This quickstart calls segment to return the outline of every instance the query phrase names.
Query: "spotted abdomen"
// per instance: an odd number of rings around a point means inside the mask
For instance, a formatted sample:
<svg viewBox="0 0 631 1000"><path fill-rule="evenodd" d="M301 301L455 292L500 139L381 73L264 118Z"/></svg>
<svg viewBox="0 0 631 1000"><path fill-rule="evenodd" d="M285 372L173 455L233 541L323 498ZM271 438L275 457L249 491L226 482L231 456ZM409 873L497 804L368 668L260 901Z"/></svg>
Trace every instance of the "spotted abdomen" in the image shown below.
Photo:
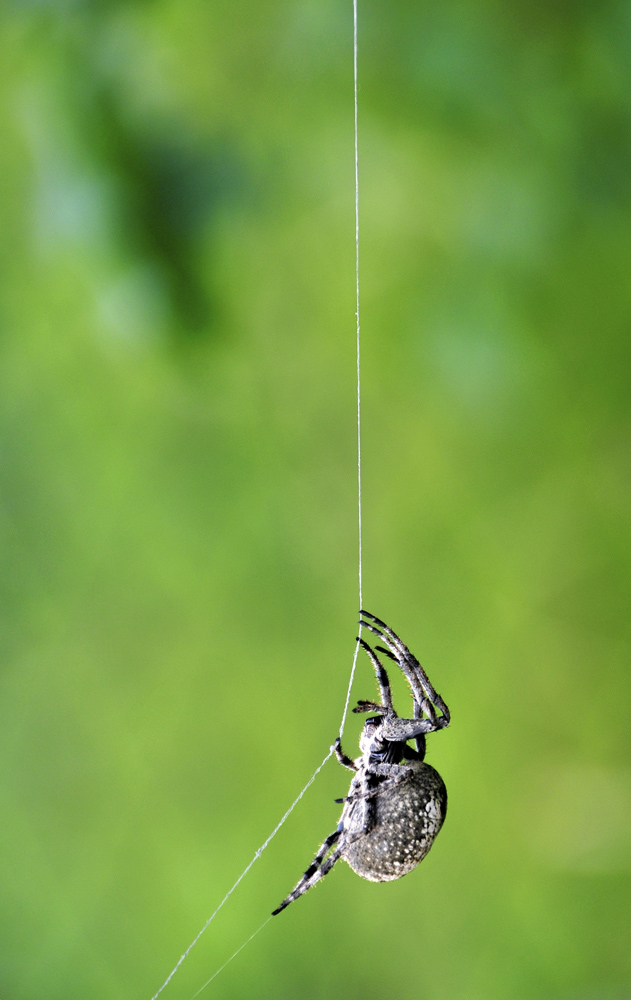
<svg viewBox="0 0 631 1000"><path fill-rule="evenodd" d="M447 805L447 791L442 779L436 770L424 762L412 761L405 765L410 771L403 779L378 791L375 797L375 818L373 828L350 842L342 852L342 856L356 873L366 879L377 882L394 880L410 872L427 854L444 821ZM354 808L350 833L357 823L357 833L361 831L362 809Z"/></svg>

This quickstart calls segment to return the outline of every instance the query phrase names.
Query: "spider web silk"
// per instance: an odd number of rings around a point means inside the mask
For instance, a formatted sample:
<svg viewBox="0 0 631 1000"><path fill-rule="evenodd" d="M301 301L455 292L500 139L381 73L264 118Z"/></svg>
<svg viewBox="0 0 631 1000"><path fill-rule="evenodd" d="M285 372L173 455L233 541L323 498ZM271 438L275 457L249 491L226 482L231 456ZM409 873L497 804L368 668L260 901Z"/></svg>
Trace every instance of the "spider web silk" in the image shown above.
<svg viewBox="0 0 631 1000"><path fill-rule="evenodd" d="M357 0L353 0L353 70L354 92L354 158L355 180L355 251L356 317L356 370L357 416L358 554L358 574L359 608L363 608L362 579L362 485L361 462L361 396L360 319L359 246L359 169L358 146L358 49ZM155 1000L160 995L216 916L289 817L336 749L332 743L326 755L265 841L257 850L247 866L229 890L182 955L163 983L150 1000ZM342 738L347 718L360 644L358 639L355 648L339 733L340 740ZM210 983L258 934L272 920L271 915L254 932L207 981L194 996L192 1000L200 994Z"/></svg>

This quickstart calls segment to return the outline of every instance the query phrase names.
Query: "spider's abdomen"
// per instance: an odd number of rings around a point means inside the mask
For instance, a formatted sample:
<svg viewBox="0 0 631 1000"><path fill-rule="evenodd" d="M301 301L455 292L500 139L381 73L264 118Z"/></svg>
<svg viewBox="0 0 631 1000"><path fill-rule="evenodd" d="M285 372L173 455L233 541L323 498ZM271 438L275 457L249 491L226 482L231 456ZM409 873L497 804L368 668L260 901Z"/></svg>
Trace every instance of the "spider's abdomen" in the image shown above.
<svg viewBox="0 0 631 1000"><path fill-rule="evenodd" d="M342 851L342 856L356 873L366 879L377 882L394 880L410 872L427 854L444 821L447 805L447 790L438 772L425 762L413 761L405 765L411 772L391 787L385 787L375 795L375 811L374 824L368 832L362 832L363 811L359 802L355 803L349 818L349 832L352 842ZM352 839L353 832L360 835Z"/></svg>

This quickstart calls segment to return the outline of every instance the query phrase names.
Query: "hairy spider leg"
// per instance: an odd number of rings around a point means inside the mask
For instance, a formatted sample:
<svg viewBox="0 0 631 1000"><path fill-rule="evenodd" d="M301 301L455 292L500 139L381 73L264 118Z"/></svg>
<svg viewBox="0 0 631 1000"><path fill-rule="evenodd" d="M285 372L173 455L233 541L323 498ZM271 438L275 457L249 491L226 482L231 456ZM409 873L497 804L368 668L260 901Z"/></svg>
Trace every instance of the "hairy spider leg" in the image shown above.
<svg viewBox="0 0 631 1000"><path fill-rule="evenodd" d="M381 646L375 646L376 650L385 654L394 660L409 680L412 688L414 707L414 718L421 718L424 713L427 714L432 723L434 730L440 727L436 726L437 716L436 709L430 698L426 696L419 682L420 700L419 699L419 692L415 691L414 679L418 680L417 672L413 669L414 664L410 664L407 660L402 658L400 654L394 655L391 650ZM381 638L387 642L386 636L381 632ZM420 666L414 658L416 664Z"/></svg>
<svg viewBox="0 0 631 1000"><path fill-rule="evenodd" d="M390 726L396 726L401 732L387 736L394 741L407 742L408 739L415 739L416 751L407 748L403 755L409 759L423 760L426 752L425 733L432 732L439 728L436 724L436 712L431 704L425 698L419 707L413 688L414 720L404 720L398 719L394 722L390 721ZM353 713L362 713L372 711L378 711L384 715L394 711L389 680L387 672L370 646L359 637L359 641L368 654L375 667L381 688L384 701L390 703L381 706L369 701L358 701L357 706L353 709ZM398 665L408 678L407 672L390 650L377 646L376 649L384 653ZM428 721L422 719L424 709L429 717ZM414 725L415 720L426 723L421 727L418 723ZM406 727L401 725L407 721L408 732L403 731ZM378 631L368 624L367 627L381 635ZM387 697L384 691L387 683ZM409 681L412 686L412 678Z"/></svg>
<svg viewBox="0 0 631 1000"><path fill-rule="evenodd" d="M375 647L382 652L397 664L404 674L409 683L412 690L415 706L425 700L423 690L415 673L410 667L405 657L398 655L397 646L389 648ZM360 621L360 625L381 638L384 642L388 642L387 636L378 628L374 625L368 622ZM369 613L362 611L359 613L381 623L381 620L377 619Z"/></svg>
<svg viewBox="0 0 631 1000"><path fill-rule="evenodd" d="M427 713L435 716L435 707L439 709L443 717L437 720L437 728L445 728L450 722L450 712L440 695L436 692L419 662L402 641L385 622L368 612L362 611L360 613L375 622L384 632L381 633L367 623L363 623L365 627L381 636L391 652L395 654L394 658L408 678L414 676L413 693L417 685L422 693L420 697L414 696L419 703L429 700L432 705L433 711Z"/></svg>
<svg viewBox="0 0 631 1000"><path fill-rule="evenodd" d="M362 830L364 834L368 833L375 827L377 820L377 803L376 794L385 782L381 781L374 774L365 774L362 784L363 788L358 797L363 798L363 815Z"/></svg>
<svg viewBox="0 0 631 1000"><path fill-rule="evenodd" d="M436 713L434 707L424 693L417 676L408 663L403 657L382 646L376 646L378 651L383 653L396 663L408 681L412 692L414 707L414 716L420 718L424 712L432 719L436 720ZM369 630L386 642L387 638L381 630L367 622L361 622L362 626Z"/></svg>
<svg viewBox="0 0 631 1000"><path fill-rule="evenodd" d="M362 790L347 797L346 801L351 803L358 802L363 802L363 833L369 833L377 823L377 795L381 793L387 788L398 784L410 776L412 770L404 765L376 765L372 773L365 775L362 785ZM391 773L396 767L396 773ZM385 767L389 768L386 772Z"/></svg>
<svg viewBox="0 0 631 1000"><path fill-rule="evenodd" d="M396 778L387 778L379 784L369 788L365 791L356 792L350 795L333 800L336 804L349 803L364 801L373 797L382 790L384 786L392 783Z"/></svg>
<svg viewBox="0 0 631 1000"><path fill-rule="evenodd" d="M345 846L348 841L345 841L344 845L340 844L335 849L323 863L310 880L300 887L297 886L293 893L288 898L287 903L281 905L280 909L282 909L296 898L303 894L311 888L320 880L327 875L334 865L342 855Z"/></svg>
<svg viewBox="0 0 631 1000"><path fill-rule="evenodd" d="M357 641L367 653L374 667L379 687L383 707L389 710L393 710L393 702L388 674L376 655L371 648L361 637L357 637Z"/></svg>
<svg viewBox="0 0 631 1000"><path fill-rule="evenodd" d="M358 801L364 801L373 797L386 788L398 784L412 773L411 769L403 765L386 765L389 770L383 774L382 780L376 785L368 788L367 790L353 793L343 798L333 800L337 803L350 803ZM380 765L376 765L373 775L378 777L382 773L380 770ZM393 766L397 768L396 773L392 774L392 770Z"/></svg>
<svg viewBox="0 0 631 1000"><path fill-rule="evenodd" d="M355 772L359 769L357 764L343 752L341 745L341 740L338 735L333 746L336 757L339 763L350 770Z"/></svg>
<svg viewBox="0 0 631 1000"><path fill-rule="evenodd" d="M371 712L383 715L385 714L384 706L371 701L362 700L358 700L357 705L352 710L353 713L358 714L370 713Z"/></svg>
<svg viewBox="0 0 631 1000"><path fill-rule="evenodd" d="M277 915L292 902L307 891L329 871L342 854L339 845L325 861L326 856L333 846L341 837L341 822L337 829L324 840L313 861L295 887L278 908L272 912L272 916Z"/></svg>
<svg viewBox="0 0 631 1000"><path fill-rule="evenodd" d="M426 696L445 716L448 722L450 718L449 710L440 695L436 692L419 662L395 632L384 622L371 614L363 611L359 613L366 615L386 633L382 637L391 650L398 653L406 662L408 666L415 674Z"/></svg>

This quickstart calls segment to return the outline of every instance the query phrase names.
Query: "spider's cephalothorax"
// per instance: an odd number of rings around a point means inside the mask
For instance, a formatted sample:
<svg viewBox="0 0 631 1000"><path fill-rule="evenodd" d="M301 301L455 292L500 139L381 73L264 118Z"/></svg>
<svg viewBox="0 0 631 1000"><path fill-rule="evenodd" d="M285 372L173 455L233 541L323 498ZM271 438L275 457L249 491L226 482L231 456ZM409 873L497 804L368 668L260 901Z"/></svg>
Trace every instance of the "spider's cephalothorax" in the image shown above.
<svg viewBox="0 0 631 1000"><path fill-rule="evenodd" d="M445 703L432 686L421 665L395 633L383 621L362 610L361 626L379 636L386 646L375 646L399 666L410 685L413 697L413 719L400 718L394 710L388 675L376 654L362 639L358 640L372 661L380 688L381 702L359 701L353 712L374 714L365 723L360 739L361 756L354 761L343 754L339 737L333 746L339 762L354 772L348 796L338 801L345 804L337 829L326 838L309 867L294 889L273 913L277 914L326 875L341 857L362 877L375 882L394 880L410 872L427 854L444 821L447 804L447 792L440 775L424 761L426 734L449 726L450 714ZM407 744L414 739L415 750Z"/></svg>

